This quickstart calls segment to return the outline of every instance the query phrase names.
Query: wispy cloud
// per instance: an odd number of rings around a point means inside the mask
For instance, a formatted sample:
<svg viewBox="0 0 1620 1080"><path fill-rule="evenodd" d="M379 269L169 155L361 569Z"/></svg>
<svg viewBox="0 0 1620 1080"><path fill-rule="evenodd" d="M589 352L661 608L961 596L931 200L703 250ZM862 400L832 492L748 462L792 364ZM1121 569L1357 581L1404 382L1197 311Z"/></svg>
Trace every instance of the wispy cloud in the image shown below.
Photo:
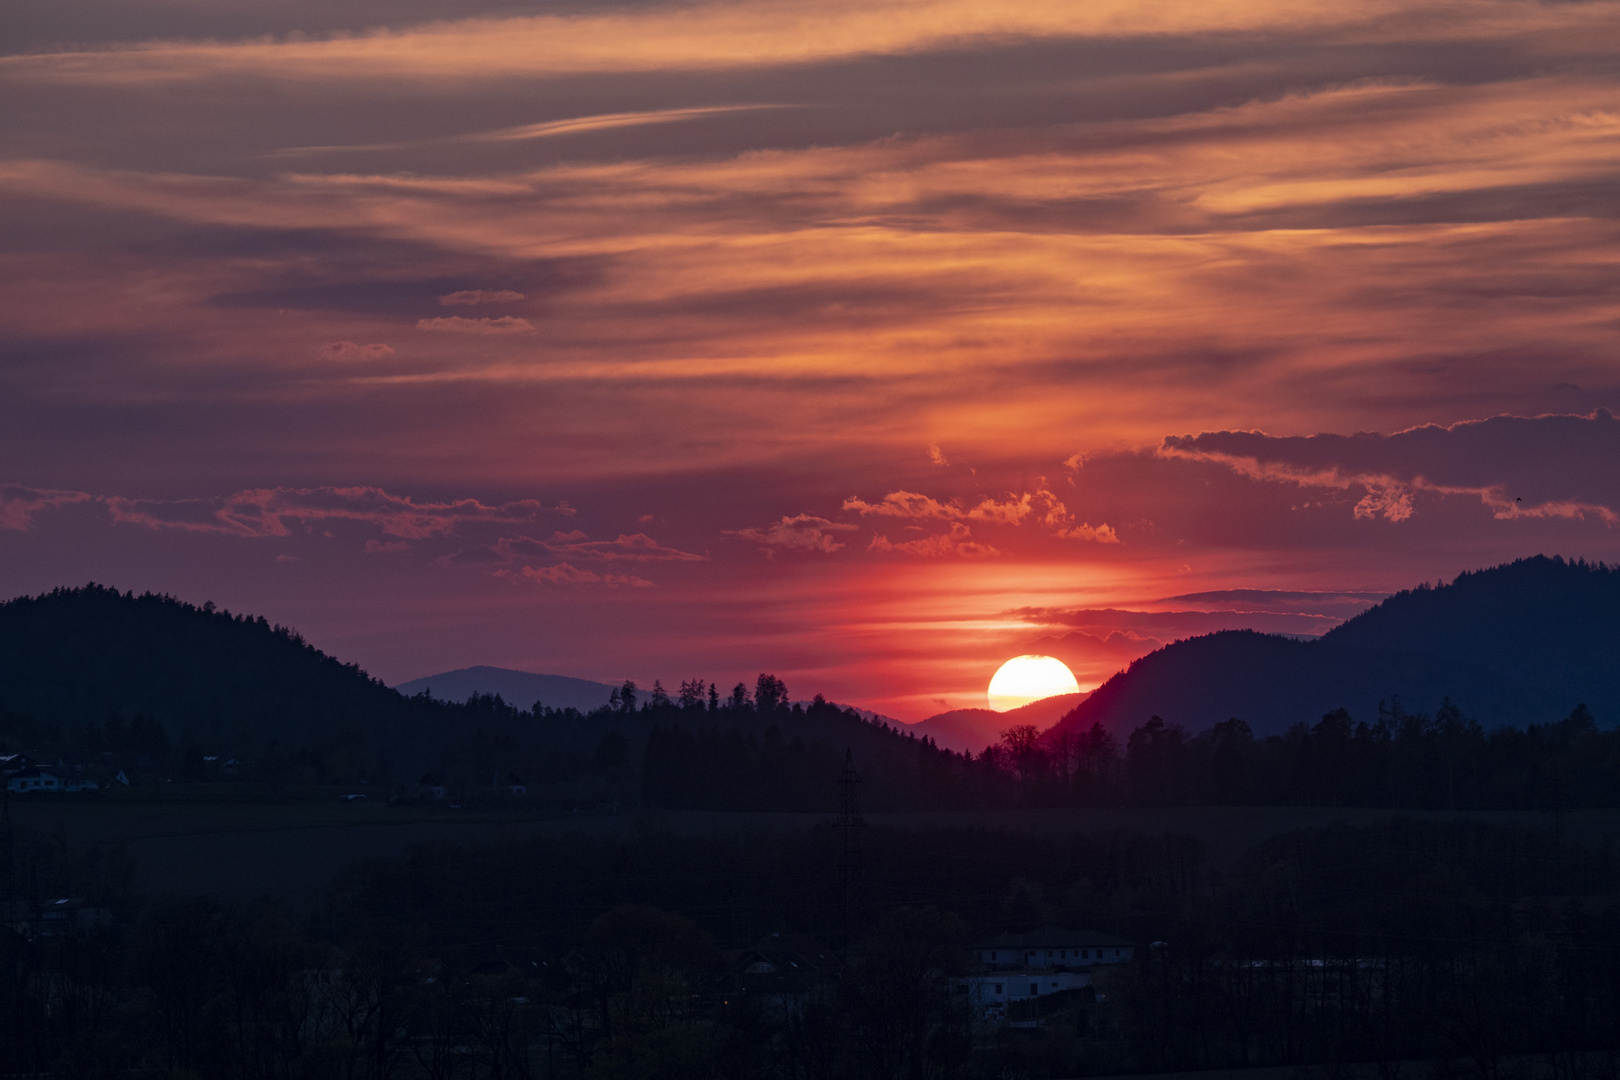
<svg viewBox="0 0 1620 1080"><path fill-rule="evenodd" d="M979 558L1003 555L1003 552L994 547L973 540L970 529L959 522L953 522L947 532L905 541L891 542L887 536L881 534L874 536L868 547L868 551L879 554L896 554L928 559L955 556Z"/></svg>
<svg viewBox="0 0 1620 1080"><path fill-rule="evenodd" d="M1403 522L1414 516L1420 494L1473 497L1489 508L1497 519L1594 517L1610 525L1620 524L1620 424L1607 409L1588 415L1501 416L1445 426L1426 425L1385 436L1376 434L1275 437L1259 432L1216 432L1165 438L1161 454L1214 462L1254 479L1344 491L1359 487L1364 493L1353 509L1355 517Z"/></svg>
<svg viewBox="0 0 1620 1080"><path fill-rule="evenodd" d="M537 567L527 566L514 570L498 570L496 576L515 582L539 585L579 588L590 587L615 588L653 588L652 581L633 575L614 573L599 573L593 570L577 568L566 562L558 564Z"/></svg>
<svg viewBox="0 0 1620 1080"><path fill-rule="evenodd" d="M426 331L483 336L506 336L536 333L536 329L528 320L512 316L469 318L458 316L425 318L418 321L417 328Z"/></svg>
<svg viewBox="0 0 1620 1080"><path fill-rule="evenodd" d="M438 297L441 306L475 306L484 304L518 302L526 299L525 294L511 290L461 290Z"/></svg>
<svg viewBox="0 0 1620 1080"><path fill-rule="evenodd" d="M43 511L89 501L94 497L85 492L39 489L16 485L0 485L0 529L24 531L30 528L36 515Z"/></svg>
<svg viewBox="0 0 1620 1080"><path fill-rule="evenodd" d="M706 562L705 556L662 545L645 533L621 534L611 540L592 540L582 531L572 530L568 532L557 532L548 540L537 540L529 537L503 538L496 545L496 550L520 556L540 553L612 561L655 562Z"/></svg>
<svg viewBox="0 0 1620 1080"><path fill-rule="evenodd" d="M768 556L778 551L819 552L829 554L843 549L846 545L837 539L837 534L857 530L854 524L836 522L810 513L784 517L766 527L724 531L723 535L750 541L761 546Z"/></svg>
<svg viewBox="0 0 1620 1080"><path fill-rule="evenodd" d="M467 523L531 523L550 508L533 499L492 506L471 498L449 502L418 501L373 487L252 488L214 499L162 500L112 496L103 499L115 522L145 526L152 529L224 534L245 537L287 537L296 525L342 521L365 522L376 526L385 534L409 540L448 536Z"/></svg>

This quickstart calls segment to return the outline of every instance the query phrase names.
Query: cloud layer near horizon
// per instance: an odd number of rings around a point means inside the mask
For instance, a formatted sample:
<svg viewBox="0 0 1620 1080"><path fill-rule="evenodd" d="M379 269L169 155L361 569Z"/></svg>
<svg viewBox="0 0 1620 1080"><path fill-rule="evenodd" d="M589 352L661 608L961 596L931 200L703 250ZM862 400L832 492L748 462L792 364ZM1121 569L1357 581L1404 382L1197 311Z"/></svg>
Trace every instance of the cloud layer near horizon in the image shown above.
<svg viewBox="0 0 1620 1080"><path fill-rule="evenodd" d="M9 593L100 575L137 587L221 592L318 633L390 678L465 659L598 675L780 670L804 686L914 714L966 700L1008 652L1066 634L1088 679L1174 628L1042 621L1034 611L1157 611L1154 598L1247 589L1372 594L1538 549L1615 558L1620 447L1608 409L1620 402L1620 3L1432 2L1010 3L567 3L539 11L502 0L197 5L24 0L0 35L0 264L0 481L0 585ZM1312 615L1215 604L1258 625Z"/></svg>

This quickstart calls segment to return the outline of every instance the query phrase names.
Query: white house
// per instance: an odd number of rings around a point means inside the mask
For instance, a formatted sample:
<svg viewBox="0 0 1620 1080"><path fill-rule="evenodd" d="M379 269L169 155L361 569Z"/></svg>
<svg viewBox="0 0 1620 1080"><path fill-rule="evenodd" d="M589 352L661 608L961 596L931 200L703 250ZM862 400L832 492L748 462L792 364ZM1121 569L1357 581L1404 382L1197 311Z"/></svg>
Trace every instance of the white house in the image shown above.
<svg viewBox="0 0 1620 1080"><path fill-rule="evenodd" d="M30 766L13 773L7 780L7 789L11 792L50 791L59 791L63 789L63 781L55 775Z"/></svg>
<svg viewBox="0 0 1620 1080"><path fill-rule="evenodd" d="M980 1019L998 1022L1005 1021L1007 1006L1021 1002L1027 1002L1066 991L1081 989L1092 986L1092 974L1088 972L1041 969L1013 969L968 976L958 980L958 985L965 991L972 1014Z"/></svg>
<svg viewBox="0 0 1620 1080"><path fill-rule="evenodd" d="M980 942L974 949L977 959L993 969L1074 969L1128 962L1133 954L1133 946L1123 939L1095 932L1067 930L1055 927L1045 927L1025 933L1010 933Z"/></svg>

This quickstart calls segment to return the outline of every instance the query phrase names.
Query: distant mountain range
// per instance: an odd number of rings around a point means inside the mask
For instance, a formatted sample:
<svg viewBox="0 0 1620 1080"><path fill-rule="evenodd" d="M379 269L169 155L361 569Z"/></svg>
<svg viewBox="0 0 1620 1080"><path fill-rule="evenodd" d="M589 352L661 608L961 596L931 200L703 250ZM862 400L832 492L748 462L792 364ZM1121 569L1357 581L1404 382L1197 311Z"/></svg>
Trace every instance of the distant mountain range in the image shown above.
<svg viewBox="0 0 1620 1080"><path fill-rule="evenodd" d="M1001 732L1014 726L1029 724L1045 730L1085 700L1087 694L1066 694L1043 699L1003 712L982 708L959 709L937 714L917 723L899 725L901 730L919 737L932 737L937 745L954 751L978 753L988 746L999 741Z"/></svg>
<svg viewBox="0 0 1620 1080"><path fill-rule="evenodd" d="M394 687L402 694L411 697L426 690L436 701L465 702L475 694L497 694L507 702L521 709L528 709L538 702L553 708L572 708L587 712L607 704L614 687L608 684L567 676L535 673L519 670L480 665L448 671L402 683Z"/></svg>
<svg viewBox="0 0 1620 1080"><path fill-rule="evenodd" d="M1298 722L1313 723L1330 710L1346 708L1356 720L1376 721L1381 703L1430 714L1447 698L1486 727L1551 721L1584 702L1602 723L1620 721L1620 569L1540 556L1461 575L1448 585L1424 586L1397 593L1314 641L1246 631L1226 631L1178 641L1133 662L1060 720L1053 730L1084 730L1097 723L1121 738L1154 715L1196 731L1232 717L1244 719L1258 734L1275 734Z"/></svg>

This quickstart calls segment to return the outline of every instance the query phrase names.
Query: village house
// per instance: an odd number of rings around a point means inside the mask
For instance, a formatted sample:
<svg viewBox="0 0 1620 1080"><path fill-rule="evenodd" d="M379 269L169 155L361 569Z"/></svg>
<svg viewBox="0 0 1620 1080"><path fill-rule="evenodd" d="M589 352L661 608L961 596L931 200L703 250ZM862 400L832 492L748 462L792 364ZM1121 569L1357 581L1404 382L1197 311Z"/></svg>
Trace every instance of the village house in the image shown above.
<svg viewBox="0 0 1620 1080"><path fill-rule="evenodd" d="M19 770L11 774L6 781L7 790L16 793L23 793L39 791L60 791L65 788L62 779L53 773L31 766Z"/></svg>
<svg viewBox="0 0 1620 1080"><path fill-rule="evenodd" d="M1131 958L1134 948L1124 939L1094 932L1047 927L1024 933L1010 933L980 942L972 951L984 970L958 980L959 989L965 994L974 1016L983 1022L1007 1023L1009 1006L1032 1002L1060 993L1092 988L1095 967L1127 963Z"/></svg>
<svg viewBox="0 0 1620 1080"><path fill-rule="evenodd" d="M835 962L807 936L773 933L755 943L753 948L741 951L731 959L738 992L751 995L786 1013L796 1013L814 991L821 973Z"/></svg>
<svg viewBox="0 0 1620 1080"><path fill-rule="evenodd" d="M981 942L974 949L977 960L993 968L1078 968L1128 962L1134 953L1131 944L1123 939L1095 932L1066 930L1051 926L1024 933L1008 933Z"/></svg>

